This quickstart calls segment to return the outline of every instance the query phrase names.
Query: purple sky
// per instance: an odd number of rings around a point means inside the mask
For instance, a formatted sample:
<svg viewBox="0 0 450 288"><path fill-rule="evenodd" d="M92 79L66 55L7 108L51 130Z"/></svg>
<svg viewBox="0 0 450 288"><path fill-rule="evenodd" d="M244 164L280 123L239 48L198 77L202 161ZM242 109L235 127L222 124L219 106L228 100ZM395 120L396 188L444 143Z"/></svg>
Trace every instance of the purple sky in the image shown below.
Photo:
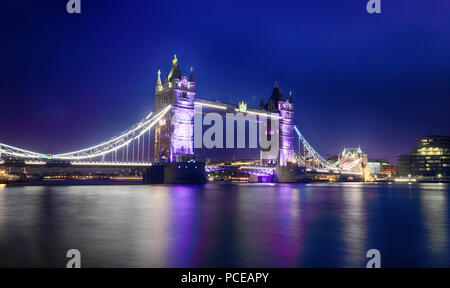
<svg viewBox="0 0 450 288"><path fill-rule="evenodd" d="M373 158L395 159L396 155L408 152L414 146L416 138L430 134L450 135L450 2L445 0L395 1L382 0L382 15L369 15L365 10L366 0L334 1L157 1L82 1L82 15L69 15L65 10L66 1L22 1L2 3L0 59L0 92L2 109L0 115L0 142L41 152L64 152L94 144L119 134L152 110L157 69L167 75L174 53L178 55L183 73L187 74L190 66L194 65L198 97L228 101L231 93L233 103L244 100L251 105L257 105L261 96L269 98L274 82L278 81L285 95L293 89L295 105L295 122L312 145L324 156L336 154L344 147L359 146Z"/></svg>

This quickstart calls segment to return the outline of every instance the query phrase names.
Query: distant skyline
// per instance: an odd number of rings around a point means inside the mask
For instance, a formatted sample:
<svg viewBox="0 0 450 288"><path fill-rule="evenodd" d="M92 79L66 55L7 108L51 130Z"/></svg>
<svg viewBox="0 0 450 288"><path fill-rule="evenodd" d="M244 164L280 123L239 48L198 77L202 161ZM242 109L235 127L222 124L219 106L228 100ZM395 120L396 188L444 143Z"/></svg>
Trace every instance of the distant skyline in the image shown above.
<svg viewBox="0 0 450 288"><path fill-rule="evenodd" d="M416 1L382 1L382 15L371 15L365 12L366 0L334 1L226 1L219 2L187 1L132 1L82 1L82 14L70 16L65 9L65 1L36 1L27 0L3 2L2 9L4 15L0 20L2 36L0 48L0 92L2 103L0 142L44 153L58 153L86 147L117 135L131 126L153 109L154 88L158 69L167 76L173 55L177 54L182 73L188 75L190 67L194 67L198 98L228 102L237 103L243 100L253 107L258 107L261 95L268 101L276 80L286 96L292 89L295 105L295 123L318 152L324 156L337 154L345 147L360 147L372 158L385 158L394 162L397 155L408 153L415 145L416 138L431 135L450 135L450 14L450 2L444 0Z"/></svg>

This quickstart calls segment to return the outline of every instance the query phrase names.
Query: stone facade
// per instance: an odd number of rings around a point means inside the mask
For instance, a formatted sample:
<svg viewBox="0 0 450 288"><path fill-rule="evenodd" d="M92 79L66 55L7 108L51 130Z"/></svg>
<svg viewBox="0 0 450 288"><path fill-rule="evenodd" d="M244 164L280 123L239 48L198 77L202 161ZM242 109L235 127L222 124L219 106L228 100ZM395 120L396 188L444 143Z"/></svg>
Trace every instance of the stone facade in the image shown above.
<svg viewBox="0 0 450 288"><path fill-rule="evenodd" d="M186 159L186 155L194 155L193 144L194 106L195 94L195 84L192 67L189 78L181 74L181 70L178 65L178 60L175 55L170 72L164 79L164 83L161 82L161 74L158 70L158 78L155 87L155 111L157 113L169 105L172 105L171 112L160 121L155 128L154 157L154 162L177 162Z"/></svg>

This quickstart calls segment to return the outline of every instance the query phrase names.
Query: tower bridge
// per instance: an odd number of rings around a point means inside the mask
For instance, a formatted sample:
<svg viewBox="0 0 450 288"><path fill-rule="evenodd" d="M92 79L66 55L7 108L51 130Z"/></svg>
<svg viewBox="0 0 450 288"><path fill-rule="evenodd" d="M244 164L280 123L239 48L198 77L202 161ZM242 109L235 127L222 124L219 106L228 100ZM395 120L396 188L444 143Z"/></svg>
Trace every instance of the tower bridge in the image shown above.
<svg viewBox="0 0 450 288"><path fill-rule="evenodd" d="M344 151L337 163L332 163L323 158L306 139L294 123L294 104L292 93L285 99L277 82L267 103L261 99L260 108L249 108L244 101L236 105L199 98L196 94L196 84L192 67L189 76L182 75L176 55L169 73L162 79L159 69L155 86L154 111L120 135L93 146L74 151L58 154L37 152L0 143L0 165L15 165L33 167L63 166L68 167L135 167L146 168L148 182L171 182L175 183L195 181L190 175L198 176L202 174L197 171L191 175L192 170L209 173L225 169L226 166L203 165L194 153L194 133L202 133L194 129L195 113L203 108L225 116L229 113L239 113L254 116L258 125L267 125L267 138L279 137L279 148L275 150L260 148L259 162L249 165L234 167L247 174L265 178L269 177L271 181L290 182L302 181L307 174L339 175L345 178L354 177L365 180L367 172L367 156L360 151ZM274 118L278 126L271 124ZM297 138L297 152L294 142Z"/></svg>

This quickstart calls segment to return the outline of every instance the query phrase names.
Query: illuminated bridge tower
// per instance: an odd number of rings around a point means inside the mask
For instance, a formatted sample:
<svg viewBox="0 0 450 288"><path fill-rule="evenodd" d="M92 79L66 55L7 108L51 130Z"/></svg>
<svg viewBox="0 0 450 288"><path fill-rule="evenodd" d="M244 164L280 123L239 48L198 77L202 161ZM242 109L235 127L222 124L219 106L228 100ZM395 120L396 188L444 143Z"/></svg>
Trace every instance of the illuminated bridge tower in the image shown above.
<svg viewBox="0 0 450 288"><path fill-rule="evenodd" d="M265 105L263 99L261 99L260 108L261 109L269 112L279 114L278 105L279 101L284 101L281 89L276 81L271 96ZM273 151L270 149L266 149L260 148L260 162L262 166L272 166L278 163L279 151ZM273 137L279 137L279 127L272 127L271 123L271 119L267 119L267 136L269 140Z"/></svg>
<svg viewBox="0 0 450 288"><path fill-rule="evenodd" d="M260 149L260 161L262 166L271 166L275 164L278 166L287 166L288 162L295 162L294 143L294 104L291 92L289 99L284 99L282 92L277 82L276 81L271 96L266 104L261 100L260 108L271 113L279 114L281 118L279 121L279 127L271 127L271 122L269 118L267 121L268 137L279 137L279 151L272 152L267 149Z"/></svg>
<svg viewBox="0 0 450 288"><path fill-rule="evenodd" d="M348 171L356 172L361 174L363 181L368 181L370 177L370 170L368 164L368 155L362 151L360 147L356 148L344 148L343 152L338 156L338 164L339 168L348 167Z"/></svg>
<svg viewBox="0 0 450 288"><path fill-rule="evenodd" d="M161 74L158 70L158 78L155 87L155 112L157 113L169 105L172 105L172 111L159 122L155 127L154 158L154 162L176 162L185 161L188 156L193 154L193 136L194 114L195 84L192 67L189 78L182 75L178 64L178 60L175 55L170 72L164 79L164 83L161 83Z"/></svg>
<svg viewBox="0 0 450 288"><path fill-rule="evenodd" d="M279 122L280 145L279 158L279 166L287 166L290 161L290 163L294 162L295 157L294 146L294 105L291 91L289 99L283 100L278 101L278 108L281 118Z"/></svg>

